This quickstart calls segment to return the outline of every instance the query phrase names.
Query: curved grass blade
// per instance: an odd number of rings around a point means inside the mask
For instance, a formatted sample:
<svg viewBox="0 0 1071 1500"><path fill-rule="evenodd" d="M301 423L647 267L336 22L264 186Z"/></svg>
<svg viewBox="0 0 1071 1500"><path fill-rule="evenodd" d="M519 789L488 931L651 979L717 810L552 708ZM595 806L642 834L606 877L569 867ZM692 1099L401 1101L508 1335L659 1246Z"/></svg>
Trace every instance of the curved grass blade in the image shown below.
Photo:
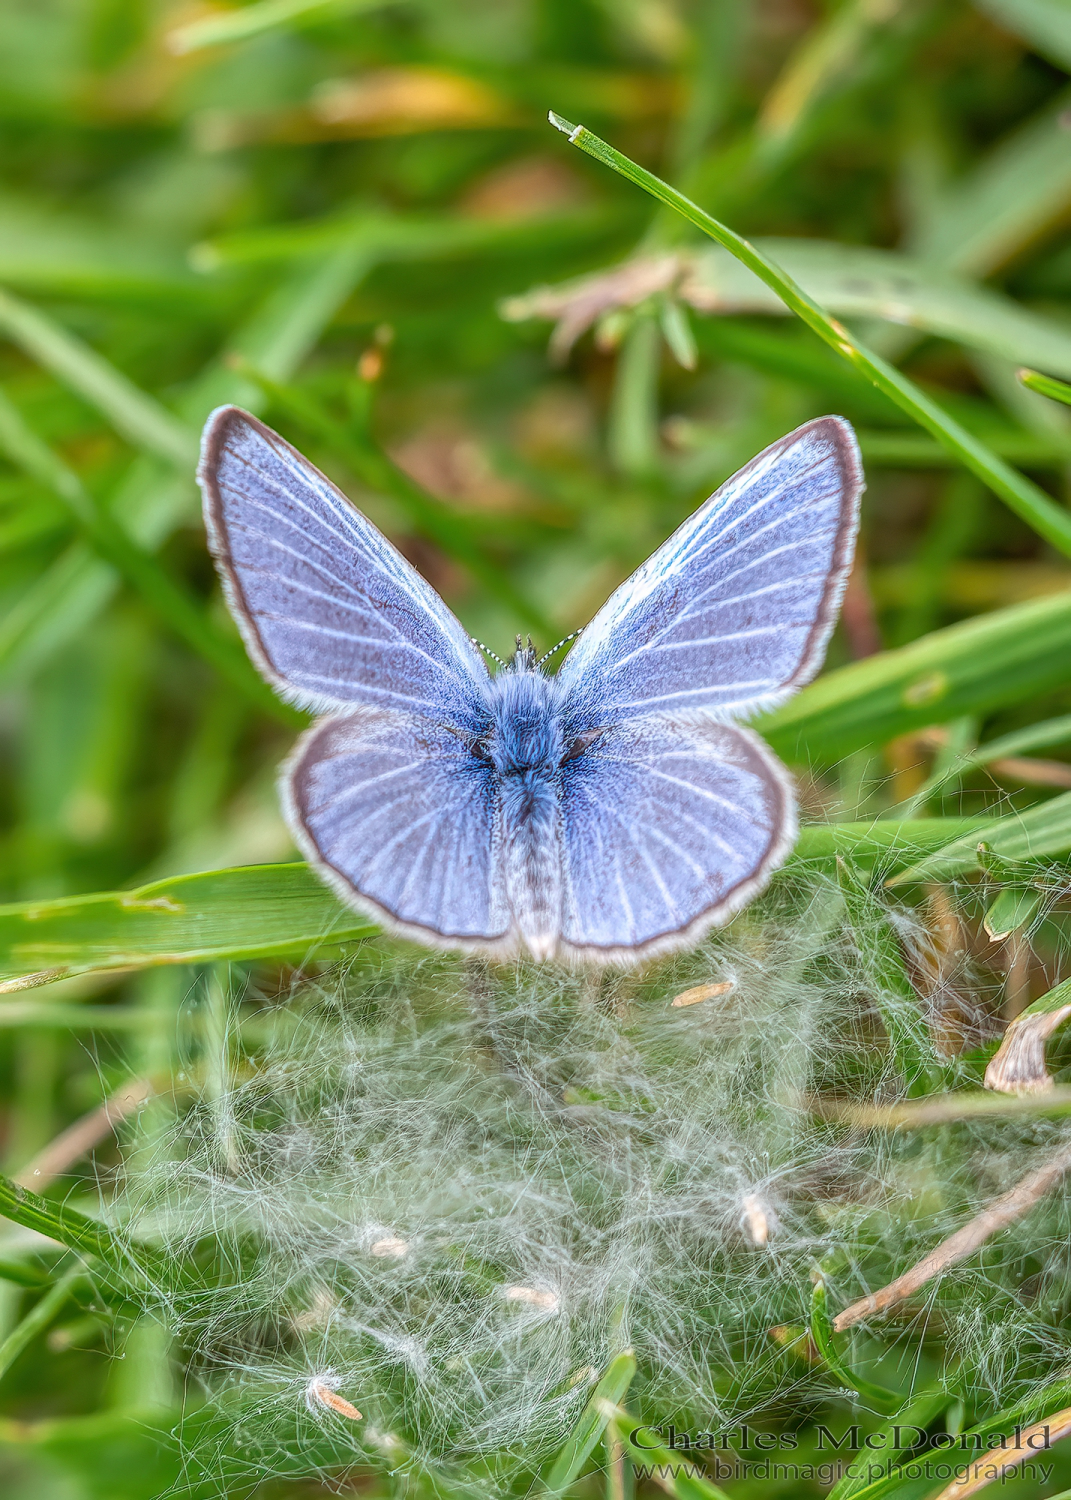
<svg viewBox="0 0 1071 1500"><path fill-rule="evenodd" d="M999 24L1026 41L1042 55L1051 59L1066 70L1071 70L1071 22L1065 0L975 0L978 8L988 12Z"/></svg>
<svg viewBox="0 0 1071 1500"><path fill-rule="evenodd" d="M897 735L1029 698L1066 682L1071 651L1071 595L1064 593L986 614L934 632L919 640L825 674L774 712L756 720L756 728L787 758L835 758L856 749L880 745Z"/></svg>
<svg viewBox="0 0 1071 1500"><path fill-rule="evenodd" d="M559 1495L573 1483L602 1436L610 1420L605 1411L607 1402L616 1408L624 1398L636 1372L636 1360L631 1350L626 1350L612 1360L596 1387L573 1432L558 1454L547 1477L545 1491L547 1495Z"/></svg>
<svg viewBox="0 0 1071 1500"><path fill-rule="evenodd" d="M163 964L289 956L303 958L316 951L364 939L379 930L364 916L345 908L304 864L254 866L179 877L128 891L0 907L0 991L12 992L71 975L98 970L150 967Z"/></svg>
<svg viewBox="0 0 1071 1500"><path fill-rule="evenodd" d="M897 1414L896 1420L881 1427L870 1437L871 1451L883 1453L910 1453L910 1448L905 1449L902 1434L912 1431L918 1433L920 1441L926 1430L951 1403L953 1398L946 1388L922 1390L909 1405ZM851 1496L862 1500L875 1500L902 1485L905 1481L896 1470L895 1461L889 1461L888 1472L879 1482L868 1484L865 1477L845 1475L829 1493L827 1500L848 1500Z"/></svg>
<svg viewBox="0 0 1071 1500"><path fill-rule="evenodd" d="M1071 337L1065 328L990 287L978 285L961 274L893 250L800 238L760 237L750 244L756 255L767 258L813 302L839 317L880 319L899 328L909 328L1023 365L1039 365L1071 378ZM722 245L658 255L649 250L611 268L552 287L541 286L500 303L500 314L511 322L539 316L559 321L551 346L560 353L602 314L643 306L655 284L715 323L735 315L789 315L785 298ZM955 411L946 391L938 401L943 411ZM713 334L713 343L735 341L732 330L725 335ZM755 339L753 330L744 330L742 340ZM877 394L873 383L866 387L872 398ZM817 350L809 351L813 370ZM805 384L814 377L801 370Z"/></svg>
<svg viewBox="0 0 1071 1500"><path fill-rule="evenodd" d="M347 241L297 267L262 303L230 339L221 357L212 360L179 401L182 418L197 430L214 407L233 402L257 411L264 401L258 388L229 368L228 355L237 353L274 378L286 379L319 340L323 330L370 266L369 258ZM0 631L0 676L36 670L95 617L114 592L114 576L88 548L77 545L69 550L29 588ZM192 461L187 476L162 474L159 463L145 456L136 462L110 508L121 525L144 546L154 551L190 515L196 503Z"/></svg>
<svg viewBox="0 0 1071 1500"><path fill-rule="evenodd" d="M0 1259L0 1279L27 1289L38 1290L48 1286L52 1280L46 1271L23 1262Z"/></svg>
<svg viewBox="0 0 1071 1500"><path fill-rule="evenodd" d="M938 792L956 782L971 771L1006 758L1022 756L1023 752L1071 741L1071 715L1066 715L1005 734L951 759L947 764L933 772L914 796L901 807L899 815L910 818Z"/></svg>
<svg viewBox="0 0 1071 1500"><path fill-rule="evenodd" d="M608 1419L613 1421L640 1478L648 1475L668 1494L679 1500L731 1500L726 1492L719 1486L699 1473L696 1461L678 1451L667 1449L661 1443L633 1440L636 1433L652 1436L657 1430L646 1426L628 1413L608 1402L603 1404Z"/></svg>
<svg viewBox="0 0 1071 1500"><path fill-rule="evenodd" d="M984 1080L987 1088L1029 1098L1045 1107L1062 1091L1056 1089L1046 1066L1045 1047L1051 1035L1071 1017L1071 981L1065 980L1023 1010L1011 1021L996 1052L988 1064Z"/></svg>
<svg viewBox="0 0 1071 1500"><path fill-rule="evenodd" d="M819 1278L813 1288L810 1319L810 1333L816 1348L830 1371L864 1402L887 1414L893 1414L903 1407L905 1399L892 1391L858 1376L843 1360L835 1347L832 1322L828 1310L825 1281Z"/></svg>
<svg viewBox="0 0 1071 1500"><path fill-rule="evenodd" d="M67 1205L52 1203L0 1174L0 1216L51 1239L84 1257L97 1262L124 1286L144 1286L146 1275L161 1288L173 1278L162 1260L151 1247L128 1245L108 1228Z"/></svg>
<svg viewBox="0 0 1071 1500"><path fill-rule="evenodd" d="M34 1306L0 1343L0 1379L4 1375L38 1333L44 1330L69 1297L74 1285L86 1275L83 1265L79 1264L70 1269L41 1296Z"/></svg>
<svg viewBox="0 0 1071 1500"><path fill-rule="evenodd" d="M872 351L807 295L774 261L667 184L626 157L583 126L570 123L551 112L550 123L569 137L569 141L670 207L723 246L767 284L802 321L907 412L992 489L1022 519L1063 554L1071 557L1071 517L1034 483L1005 463L893 365Z"/></svg>

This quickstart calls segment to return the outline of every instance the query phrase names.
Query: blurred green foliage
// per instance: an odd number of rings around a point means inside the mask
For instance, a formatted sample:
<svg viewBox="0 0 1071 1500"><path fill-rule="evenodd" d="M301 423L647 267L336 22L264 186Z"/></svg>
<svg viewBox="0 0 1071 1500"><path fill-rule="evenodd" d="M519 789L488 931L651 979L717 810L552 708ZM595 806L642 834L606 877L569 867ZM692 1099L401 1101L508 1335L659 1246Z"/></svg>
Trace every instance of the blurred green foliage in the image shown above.
<svg viewBox="0 0 1071 1500"><path fill-rule="evenodd" d="M830 409L856 422L868 470L862 547L826 678L768 725L771 740L801 765L809 817L848 820L896 810L960 816L1030 808L1046 855L1066 853L1065 812L1043 810L1071 767L971 754L974 745L1071 711L1066 621L1071 566L851 367L737 277L686 224L570 146L545 123L549 108L582 122L781 259L816 297L972 433L1066 507L1071 466L1071 412L1014 376L1021 363L1071 379L1071 12L1062 0L268 0L236 9L135 0L4 0L0 13L0 720L3 899L35 914L39 903L293 854L275 804L274 775L296 718L266 695L242 656L206 555L192 475L199 428L214 404L234 400L260 413L322 466L422 570L475 634L501 653L519 629L546 648L588 619L609 592L713 487L773 438ZM216 1477L191 1475L169 1439L181 1403L178 1366L160 1323L86 1305L73 1296L12 1358L0 1388L0 1485L18 1500L121 1500L214 1492ZM115 976L110 966L0 1004L5 1165L13 1173L125 1079L183 1068L212 1034L212 985L196 967ZM240 901L224 940L182 950L190 959L287 951L308 937L300 922L242 945ZM595 308L566 358L547 358L548 317L575 314L579 277ZM38 1294L0 1279L0 1338ZM90 1173L75 1153L51 1192L89 1201ZM12 976L50 966L21 950L3 966ZM961 839L927 877L974 858ZM669 256L676 270L645 288L642 269ZM1071 743L1059 728L1021 746ZM1034 992L1056 978L1037 963Z"/></svg>

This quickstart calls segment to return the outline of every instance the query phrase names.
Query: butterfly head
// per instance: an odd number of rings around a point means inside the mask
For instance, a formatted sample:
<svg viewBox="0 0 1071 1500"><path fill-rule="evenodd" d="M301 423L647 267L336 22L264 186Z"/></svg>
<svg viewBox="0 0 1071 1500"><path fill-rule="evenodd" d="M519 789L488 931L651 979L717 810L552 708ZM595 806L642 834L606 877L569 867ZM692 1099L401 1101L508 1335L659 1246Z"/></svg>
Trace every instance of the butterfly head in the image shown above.
<svg viewBox="0 0 1071 1500"><path fill-rule="evenodd" d="M517 673L533 673L539 670L537 654L530 635L527 639L527 644L522 643L522 638L519 634L515 637L516 649L508 664L507 670Z"/></svg>

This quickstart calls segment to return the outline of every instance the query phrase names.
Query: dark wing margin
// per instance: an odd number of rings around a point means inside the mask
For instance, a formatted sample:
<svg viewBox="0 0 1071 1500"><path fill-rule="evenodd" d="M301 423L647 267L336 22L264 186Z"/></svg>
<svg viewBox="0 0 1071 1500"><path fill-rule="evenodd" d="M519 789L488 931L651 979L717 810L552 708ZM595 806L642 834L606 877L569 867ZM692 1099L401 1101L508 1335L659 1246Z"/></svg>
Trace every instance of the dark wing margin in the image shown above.
<svg viewBox="0 0 1071 1500"><path fill-rule="evenodd" d="M853 559L863 475L854 433L845 419L833 416L813 420L764 450L709 498L615 593L580 636L557 677L581 718L592 717L592 726L653 714L676 716L695 712L723 719L745 718L778 705L818 672L837 615Z"/></svg>
<svg viewBox="0 0 1071 1500"><path fill-rule="evenodd" d="M199 475L209 542L229 604L254 664L280 695L304 708L322 712L360 705L426 715L465 726L477 712L487 676L482 659L456 618L433 589L346 497L293 447L250 414L234 406L216 409L205 426Z"/></svg>

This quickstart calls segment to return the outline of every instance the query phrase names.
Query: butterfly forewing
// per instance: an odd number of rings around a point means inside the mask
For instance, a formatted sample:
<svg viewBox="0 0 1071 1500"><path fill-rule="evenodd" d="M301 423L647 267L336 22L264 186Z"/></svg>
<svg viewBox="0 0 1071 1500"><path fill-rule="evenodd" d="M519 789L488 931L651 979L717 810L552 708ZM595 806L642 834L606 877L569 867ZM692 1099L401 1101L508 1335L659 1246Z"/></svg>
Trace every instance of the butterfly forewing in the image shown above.
<svg viewBox="0 0 1071 1500"><path fill-rule="evenodd" d="M309 858L342 894L416 937L452 940L462 946L493 946L503 939L510 924L496 867L495 796L488 768L466 752L457 736L424 720L392 713L362 712L325 721L303 736L287 771L288 818Z"/></svg>
<svg viewBox="0 0 1071 1500"><path fill-rule="evenodd" d="M211 416L205 430L200 471L209 541L249 651L268 680L294 702L319 710L363 705L464 720L475 711L487 673L479 655L448 607L382 534L320 472L270 429L236 407L222 407Z"/></svg>
<svg viewBox="0 0 1071 1500"><path fill-rule="evenodd" d="M563 943L581 959L623 959L682 945L706 927L726 919L757 891L781 862L796 837L794 801L787 773L758 737L745 729L711 722L675 725L666 719L635 720L605 733L589 753L566 765L562 796L564 857L567 893L562 933Z"/></svg>
<svg viewBox="0 0 1071 1500"><path fill-rule="evenodd" d="M863 478L852 428L840 418L828 417L809 423L768 448L717 491L613 596L581 635L558 675L582 719L595 725L645 715L702 713L728 719L743 717L774 706L812 677L820 665L851 564Z"/></svg>

